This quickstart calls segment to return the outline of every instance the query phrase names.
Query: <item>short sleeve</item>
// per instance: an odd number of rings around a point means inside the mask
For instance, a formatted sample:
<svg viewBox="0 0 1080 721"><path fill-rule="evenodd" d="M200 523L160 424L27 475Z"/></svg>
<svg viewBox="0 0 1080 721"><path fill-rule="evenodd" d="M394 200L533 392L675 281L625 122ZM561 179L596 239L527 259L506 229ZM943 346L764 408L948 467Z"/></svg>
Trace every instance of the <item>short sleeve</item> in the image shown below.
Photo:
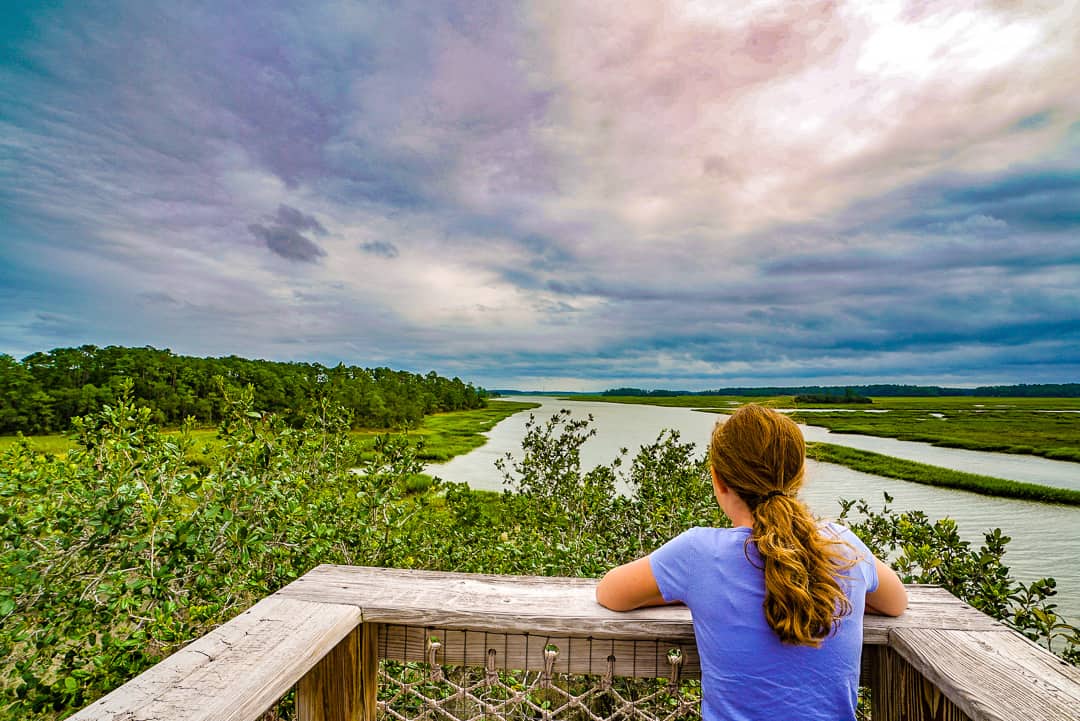
<svg viewBox="0 0 1080 721"><path fill-rule="evenodd" d="M694 528L686 531L669 541L649 555L650 566L658 587L665 601L685 601L690 584L696 571L700 573L700 553L698 541L701 529Z"/></svg>
<svg viewBox="0 0 1080 721"><path fill-rule="evenodd" d="M854 549L857 560L856 568L863 576L867 594L877 590L879 582L874 555L855 533L847 527L834 523L829 523L830 528L838 535L839 539L847 543Z"/></svg>

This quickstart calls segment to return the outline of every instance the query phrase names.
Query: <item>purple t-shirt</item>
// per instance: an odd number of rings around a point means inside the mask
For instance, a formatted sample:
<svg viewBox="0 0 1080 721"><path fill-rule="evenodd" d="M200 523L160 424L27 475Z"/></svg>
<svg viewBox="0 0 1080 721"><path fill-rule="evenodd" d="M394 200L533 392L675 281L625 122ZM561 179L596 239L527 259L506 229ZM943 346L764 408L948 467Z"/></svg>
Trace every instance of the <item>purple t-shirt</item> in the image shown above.
<svg viewBox="0 0 1080 721"><path fill-rule="evenodd" d="M702 669L703 721L739 721L791 719L855 720L866 593L877 589L878 580L872 554L850 529L829 523L823 529L851 545L859 561L838 580L851 602L852 612L840 620L835 633L823 640L819 648L783 644L766 621L763 608L764 592L763 564L755 544L744 544L752 531L748 528L693 528L674 538L649 556L652 572L665 601L683 601L691 611Z"/></svg>

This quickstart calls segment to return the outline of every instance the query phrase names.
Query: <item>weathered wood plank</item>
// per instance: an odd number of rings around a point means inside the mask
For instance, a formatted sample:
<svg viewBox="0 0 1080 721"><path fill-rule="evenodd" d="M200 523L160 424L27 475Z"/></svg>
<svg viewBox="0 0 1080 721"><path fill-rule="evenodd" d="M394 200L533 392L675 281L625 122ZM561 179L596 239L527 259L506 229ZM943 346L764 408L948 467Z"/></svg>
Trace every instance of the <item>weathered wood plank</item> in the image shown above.
<svg viewBox="0 0 1080 721"><path fill-rule="evenodd" d="M360 688L361 716L360 721L376 721L377 704L379 681L379 669L378 640L381 626L372 623L362 624L360 640Z"/></svg>
<svg viewBox="0 0 1080 721"><path fill-rule="evenodd" d="M273 596L263 600L222 626L185 647L141 675L72 716L75 721L105 720L144 721L179 718L191 721L250 721L257 718L360 623L360 609L347 605L323 604Z"/></svg>
<svg viewBox="0 0 1080 721"><path fill-rule="evenodd" d="M373 624L363 624L352 631L315 665L298 683L296 699L298 721L375 721L378 675L378 644L379 628Z"/></svg>
<svg viewBox="0 0 1080 721"><path fill-rule="evenodd" d="M491 660L497 670L521 670L540 671L545 669L544 649L550 645L557 649L558 654L552 667L552 672L603 675L610 670L614 676L649 678L669 678L672 670L667 658L669 651L677 650L681 653L680 676L686 678L700 678L700 662L695 644L683 641L658 639L635 641L528 634L503 634L490 632L440 629L395 625L382 625L377 648L381 658L399 661L428 661L429 640L438 639L440 646L435 656L436 663L445 665L485 667L489 661L488 652L495 652Z"/></svg>
<svg viewBox="0 0 1080 721"><path fill-rule="evenodd" d="M606 610L594 601L595 579L505 576L322 565L278 592L279 596L313 601L355 605L363 609L365 621L494 632L623 639L662 639L685 642L694 638L689 611L683 606L666 606L621 613ZM889 630L900 627L923 627L990 630L1004 627L936 587L910 586L911 608L899 619L867 616L864 623L864 644L887 644Z"/></svg>
<svg viewBox="0 0 1080 721"><path fill-rule="evenodd" d="M863 659L867 666L861 682L870 688L871 698L871 715L874 721L972 721L968 716L925 677L920 674L895 651L887 646L864 647Z"/></svg>
<svg viewBox="0 0 1080 721"><path fill-rule="evenodd" d="M365 622L473 629L479 631L628 638L693 638L688 611L680 607L663 607L616 614L598 606L594 599L595 580L587 579L496 576L335 566L320 566L279 591L275 595L312 601L351 604L362 608Z"/></svg>
<svg viewBox="0 0 1080 721"><path fill-rule="evenodd" d="M907 588L909 596L909 607L900 617L865 615L864 620L864 645L888 645L890 632L899 628L934 628L976 631L1005 631L1007 627L955 597L943 588L918 584L908 584Z"/></svg>
<svg viewBox="0 0 1080 721"><path fill-rule="evenodd" d="M898 628L893 631L890 644L892 649L974 721L1013 721L1020 719L1035 721L1076 721L1080 716L1080 670L1011 631L985 632L934 629Z"/></svg>
<svg viewBox="0 0 1080 721"><path fill-rule="evenodd" d="M617 676L666 677L671 671L666 652L679 647L684 660L679 673L686 678L700 675L689 610L677 605L616 614L595 603L593 579L498 576L333 566L321 566L71 718L135 721L166 718L248 720L256 718L329 653L326 673L315 673L302 682L301 698L338 697L327 689L326 679L344 674L345 699L339 718L354 718L359 704L367 717L374 686L348 668L374 668L373 657L426 661L429 637L438 637L440 645L436 664L485 666L493 649L496 669L544 669L544 646L559 647L553 671L604 674L610 669ZM910 609L899 618L865 617L864 641L869 646L864 674L875 688L882 718L993 721L1024 718L1050 721L1080 718L1080 672L944 592L933 587L909 586ZM357 644L339 644L363 621ZM319 719L321 711L300 708L302 718ZM892 693L897 703L882 706Z"/></svg>

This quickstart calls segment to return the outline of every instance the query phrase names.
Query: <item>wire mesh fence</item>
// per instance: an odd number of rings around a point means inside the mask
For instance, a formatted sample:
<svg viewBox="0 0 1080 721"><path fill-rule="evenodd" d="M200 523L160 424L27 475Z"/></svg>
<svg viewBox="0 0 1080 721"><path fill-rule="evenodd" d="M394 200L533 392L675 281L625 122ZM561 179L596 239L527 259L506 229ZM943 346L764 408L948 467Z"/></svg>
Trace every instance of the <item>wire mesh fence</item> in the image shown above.
<svg viewBox="0 0 1080 721"><path fill-rule="evenodd" d="M654 641L617 642L586 638L562 638L446 631L411 627L390 627L380 634L381 658L379 673L378 712L380 719L399 721L686 721L700 721L700 681L684 676L688 653L683 647Z"/></svg>

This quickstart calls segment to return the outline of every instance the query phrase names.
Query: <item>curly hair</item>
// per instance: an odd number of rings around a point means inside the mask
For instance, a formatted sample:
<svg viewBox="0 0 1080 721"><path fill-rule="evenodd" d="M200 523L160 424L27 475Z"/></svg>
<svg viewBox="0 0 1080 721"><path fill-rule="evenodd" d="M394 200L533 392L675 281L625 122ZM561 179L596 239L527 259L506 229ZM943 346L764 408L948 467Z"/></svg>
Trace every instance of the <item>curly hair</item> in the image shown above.
<svg viewBox="0 0 1080 721"><path fill-rule="evenodd" d="M717 476L747 504L753 516L752 531L747 543L754 542L764 563L765 592L764 609L766 621L784 643L817 647L832 631L839 618L851 613L852 607L838 581L855 563L848 544L823 534L819 523L796 495L804 480L805 443L799 427L787 416L751 403L740 408L725 422L717 424L710 441L709 462Z"/></svg>

